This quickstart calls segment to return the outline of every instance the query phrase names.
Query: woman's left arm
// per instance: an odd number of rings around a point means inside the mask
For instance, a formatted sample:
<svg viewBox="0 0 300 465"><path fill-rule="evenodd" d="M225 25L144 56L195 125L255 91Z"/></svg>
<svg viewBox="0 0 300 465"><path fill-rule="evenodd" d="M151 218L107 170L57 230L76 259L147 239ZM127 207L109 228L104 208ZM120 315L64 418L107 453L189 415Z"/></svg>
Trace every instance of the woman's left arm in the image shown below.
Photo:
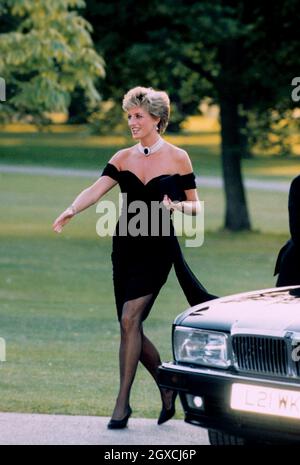
<svg viewBox="0 0 300 465"><path fill-rule="evenodd" d="M193 215L194 216L200 213L201 208L201 204L198 195L196 187L195 181L193 181L192 185L185 189L184 189L186 200L179 202L173 202L166 194L164 197L163 202L166 208L172 211L177 210L189 215ZM193 173L193 169L191 161L186 151L178 149L177 157L178 169L179 174L184 178L185 175L190 175Z"/></svg>
<svg viewBox="0 0 300 465"><path fill-rule="evenodd" d="M200 213L201 209L201 204L198 198L196 189L190 189L185 191L186 195L186 200L179 202L174 202L166 195L164 196L163 203L167 209L172 211L176 210L186 214L194 216Z"/></svg>

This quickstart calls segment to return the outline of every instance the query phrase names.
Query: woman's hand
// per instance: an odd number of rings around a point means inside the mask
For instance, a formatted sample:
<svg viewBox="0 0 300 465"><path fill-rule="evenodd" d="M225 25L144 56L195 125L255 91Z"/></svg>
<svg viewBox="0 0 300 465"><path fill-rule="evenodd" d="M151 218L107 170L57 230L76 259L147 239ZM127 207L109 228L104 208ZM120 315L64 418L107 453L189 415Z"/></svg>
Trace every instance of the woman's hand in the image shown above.
<svg viewBox="0 0 300 465"><path fill-rule="evenodd" d="M167 210L171 211L171 213L175 210L180 210L180 202L174 202L169 198L167 194L165 194L163 200L163 204Z"/></svg>
<svg viewBox="0 0 300 465"><path fill-rule="evenodd" d="M70 221L73 216L75 216L75 212L73 207L68 207L61 215L57 217L52 226L54 232L60 233L65 225Z"/></svg>
<svg viewBox="0 0 300 465"><path fill-rule="evenodd" d="M199 214L201 211L201 205L199 200L187 200L180 202L179 201L173 202L165 193L163 200L163 204L165 208L172 212L175 210L182 212L182 213L194 216Z"/></svg>

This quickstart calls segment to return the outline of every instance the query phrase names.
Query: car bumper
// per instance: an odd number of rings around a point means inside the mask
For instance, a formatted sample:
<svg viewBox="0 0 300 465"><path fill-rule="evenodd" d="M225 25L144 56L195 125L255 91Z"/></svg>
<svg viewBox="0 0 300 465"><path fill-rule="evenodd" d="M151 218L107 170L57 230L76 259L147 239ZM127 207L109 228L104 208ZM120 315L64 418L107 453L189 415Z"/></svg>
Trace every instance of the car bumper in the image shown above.
<svg viewBox="0 0 300 465"><path fill-rule="evenodd" d="M300 442L300 419L286 418L281 416L233 410L230 405L230 401L232 385L236 383L270 388L300 391L300 383L275 380L268 380L257 377L244 376L226 371L202 368L193 368L172 363L163 363L159 370L159 383L161 387L173 389L179 392L185 415L185 421L199 426L253 439L262 438L266 441ZM195 395L198 399L195 406L194 399Z"/></svg>

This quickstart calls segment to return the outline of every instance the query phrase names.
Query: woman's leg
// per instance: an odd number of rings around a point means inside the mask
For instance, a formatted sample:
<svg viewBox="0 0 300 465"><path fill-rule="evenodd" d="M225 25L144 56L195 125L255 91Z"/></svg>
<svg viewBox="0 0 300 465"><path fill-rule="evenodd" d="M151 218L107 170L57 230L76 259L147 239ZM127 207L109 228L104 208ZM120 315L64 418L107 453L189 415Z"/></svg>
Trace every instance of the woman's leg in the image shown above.
<svg viewBox="0 0 300 465"><path fill-rule="evenodd" d="M144 318L144 314L147 309L152 298L152 294L151 294L124 302L120 324L121 334L120 348L119 352L120 372L120 387L114 411L112 417L115 420L120 420L126 416L128 410L130 391L135 375L138 363L141 355L142 345L142 322Z"/></svg>
<svg viewBox="0 0 300 465"><path fill-rule="evenodd" d="M161 365L161 361L159 353L156 348L150 340L145 336L142 331L142 348L140 356L140 360L141 362L153 377L158 386L158 369L159 365ZM172 399L173 391L168 389L158 387L160 391L162 401L164 405L167 409L171 408L172 404Z"/></svg>

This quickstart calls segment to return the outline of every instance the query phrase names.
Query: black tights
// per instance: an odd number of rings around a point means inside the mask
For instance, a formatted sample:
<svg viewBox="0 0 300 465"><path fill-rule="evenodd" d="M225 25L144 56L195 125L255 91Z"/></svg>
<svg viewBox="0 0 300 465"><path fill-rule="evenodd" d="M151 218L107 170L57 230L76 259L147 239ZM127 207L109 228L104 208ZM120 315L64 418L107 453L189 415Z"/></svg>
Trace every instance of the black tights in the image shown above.
<svg viewBox="0 0 300 465"><path fill-rule="evenodd" d="M153 293L148 295L124 302L120 324L121 334L121 338L119 354L120 372L120 387L115 407L112 418L118 420L123 418L128 413L129 400L131 387L135 376L138 363L140 361L150 373L157 384L158 376L158 367L161 363L160 355L155 347L149 339L143 334L142 322L147 315L156 297ZM172 391L160 389L162 400L168 409L170 403Z"/></svg>

